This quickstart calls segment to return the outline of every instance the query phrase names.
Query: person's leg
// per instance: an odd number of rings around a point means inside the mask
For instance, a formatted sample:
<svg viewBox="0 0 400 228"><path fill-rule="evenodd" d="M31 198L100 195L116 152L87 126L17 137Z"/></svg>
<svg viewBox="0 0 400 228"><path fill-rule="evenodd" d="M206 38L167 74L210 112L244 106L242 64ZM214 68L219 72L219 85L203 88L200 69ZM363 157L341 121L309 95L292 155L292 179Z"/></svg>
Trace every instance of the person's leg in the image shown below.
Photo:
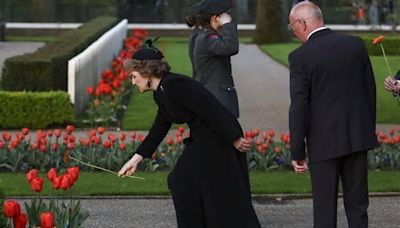
<svg viewBox="0 0 400 228"><path fill-rule="evenodd" d="M366 151L356 153L352 154L343 158L341 176L343 188L345 209L348 221L349 228L364 228L368 227L368 218L367 209L369 204L368 195L368 176L367 153Z"/></svg>
<svg viewBox="0 0 400 228"><path fill-rule="evenodd" d="M313 202L313 206L314 228L337 228L337 203L338 189L339 177L340 159L331 159L329 160L323 161L310 164L311 179L312 185Z"/></svg>

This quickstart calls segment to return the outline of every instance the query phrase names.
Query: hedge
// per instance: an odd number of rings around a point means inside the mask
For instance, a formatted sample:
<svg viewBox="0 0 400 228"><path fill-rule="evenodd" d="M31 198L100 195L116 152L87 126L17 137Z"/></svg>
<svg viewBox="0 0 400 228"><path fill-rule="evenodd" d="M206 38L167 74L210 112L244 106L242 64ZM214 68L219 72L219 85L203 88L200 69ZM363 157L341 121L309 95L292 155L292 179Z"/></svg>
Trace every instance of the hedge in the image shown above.
<svg viewBox="0 0 400 228"><path fill-rule="evenodd" d="M397 36L393 35L385 35L385 36L382 42L383 46L384 46L385 52L388 55L400 55L400 38L397 34ZM382 55L382 51L380 45L374 45L372 41L380 35L376 33L374 33L370 35L361 35L360 37L362 38L369 53L369 55Z"/></svg>
<svg viewBox="0 0 400 228"><path fill-rule="evenodd" d="M5 61L0 86L3 90L14 91L34 91L67 90L67 80L68 60L80 53L109 29L118 23L117 18L111 17L100 17L86 23L77 29L68 31L57 38L55 42L49 43L35 52L9 58Z"/></svg>
<svg viewBox="0 0 400 228"><path fill-rule="evenodd" d="M25 127L32 128L45 128L51 126L61 125L72 122L74 120L73 109L69 96L66 92L61 91L47 92L8 92L0 91L0 128L21 128Z"/></svg>

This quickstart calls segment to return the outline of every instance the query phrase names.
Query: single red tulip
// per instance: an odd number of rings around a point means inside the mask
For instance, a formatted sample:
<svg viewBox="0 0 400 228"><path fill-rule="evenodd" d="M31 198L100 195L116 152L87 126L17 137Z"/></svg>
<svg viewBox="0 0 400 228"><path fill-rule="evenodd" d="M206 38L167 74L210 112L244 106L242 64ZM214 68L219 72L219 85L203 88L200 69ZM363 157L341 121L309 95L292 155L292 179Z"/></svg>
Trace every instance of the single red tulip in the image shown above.
<svg viewBox="0 0 400 228"><path fill-rule="evenodd" d="M54 214L51 212L42 212L40 216L41 226L41 228L53 228L54 226Z"/></svg>
<svg viewBox="0 0 400 228"><path fill-rule="evenodd" d="M54 134L58 139L61 135L61 129L57 129L54 131Z"/></svg>
<svg viewBox="0 0 400 228"><path fill-rule="evenodd" d="M173 145L174 142L173 139L174 138L168 137L167 142L168 147L169 146Z"/></svg>
<svg viewBox="0 0 400 228"><path fill-rule="evenodd" d="M281 147L275 147L274 149L275 153L280 153L281 151Z"/></svg>
<svg viewBox="0 0 400 228"><path fill-rule="evenodd" d="M80 171L78 167L76 166L74 166L68 169L67 170L67 174L70 174L73 178L73 182L75 182L78 178Z"/></svg>
<svg viewBox="0 0 400 228"><path fill-rule="evenodd" d="M6 140L7 142L11 140L12 136L9 134L5 132L2 134L2 136L5 142Z"/></svg>
<svg viewBox="0 0 400 228"><path fill-rule="evenodd" d="M29 129L27 128L22 128L22 132L25 136L29 134Z"/></svg>
<svg viewBox="0 0 400 228"><path fill-rule="evenodd" d="M4 142L0 140L0 149L2 149L4 147L5 143Z"/></svg>
<svg viewBox="0 0 400 228"><path fill-rule="evenodd" d="M15 201L11 200L7 200L4 204L4 216L9 218L13 218L21 214L21 211L19 203Z"/></svg>
<svg viewBox="0 0 400 228"><path fill-rule="evenodd" d="M122 141L125 141L126 139L126 134L122 132L121 134L120 132L120 137L118 138Z"/></svg>
<svg viewBox="0 0 400 228"><path fill-rule="evenodd" d="M276 135L275 134L274 130L270 129L268 133L271 138L272 138Z"/></svg>
<svg viewBox="0 0 400 228"><path fill-rule="evenodd" d="M52 151L57 151L58 147L58 144L57 143L53 143L51 147Z"/></svg>
<svg viewBox="0 0 400 228"><path fill-rule="evenodd" d="M48 130L47 132L47 136L50 137L54 136L53 135L53 131L52 130Z"/></svg>
<svg viewBox="0 0 400 228"><path fill-rule="evenodd" d="M74 126L72 125L67 125L66 130L68 134L71 134L74 130Z"/></svg>
<svg viewBox="0 0 400 228"><path fill-rule="evenodd" d="M67 175L63 175L61 180L60 187L61 189L66 190L70 188L71 184L70 178L68 174L68 177Z"/></svg>
<svg viewBox="0 0 400 228"><path fill-rule="evenodd" d="M48 172L47 176L50 181L53 181L54 178L57 177L57 173L58 173L56 168L51 168Z"/></svg>
<svg viewBox="0 0 400 228"><path fill-rule="evenodd" d="M265 151L264 147L262 146L258 146L257 149L260 154L263 154Z"/></svg>
<svg viewBox="0 0 400 228"><path fill-rule="evenodd" d="M132 141L134 141L136 137L136 133L135 132L131 132L130 135Z"/></svg>
<svg viewBox="0 0 400 228"><path fill-rule="evenodd" d="M267 131L266 133L265 130L262 134L263 139L266 140L268 137Z"/></svg>
<svg viewBox="0 0 400 228"><path fill-rule="evenodd" d="M122 143L120 144L119 145L120 150L126 150L126 144Z"/></svg>
<svg viewBox="0 0 400 228"><path fill-rule="evenodd" d="M36 169L31 169L31 170L27 172L26 177L26 179L29 181L27 182L31 182L34 178L38 177L38 170Z"/></svg>
<svg viewBox="0 0 400 228"><path fill-rule="evenodd" d="M256 128L256 129L253 130L253 132L257 137L259 135L260 131L260 130Z"/></svg>
<svg viewBox="0 0 400 228"><path fill-rule="evenodd" d="M33 191L34 190L36 192L41 192L43 189L43 179L39 177L37 177L33 179L32 180L30 183L30 185Z"/></svg>
<svg viewBox="0 0 400 228"><path fill-rule="evenodd" d="M105 140L103 143L104 148L109 149L111 146L111 142L109 140Z"/></svg>
<svg viewBox="0 0 400 228"><path fill-rule="evenodd" d="M13 218L13 220L14 228L25 228L28 221L28 217L27 214L21 214Z"/></svg>
<svg viewBox="0 0 400 228"><path fill-rule="evenodd" d="M97 132L101 135L105 132L105 128L103 127L98 127Z"/></svg>
<svg viewBox="0 0 400 228"><path fill-rule="evenodd" d="M88 86L87 88L87 92L89 95L93 95L94 93L94 88L92 86Z"/></svg>
<svg viewBox="0 0 400 228"><path fill-rule="evenodd" d="M55 178L54 176L52 183L53 183L52 185L53 189L57 190L58 189L59 189L61 184L62 176L56 176Z"/></svg>

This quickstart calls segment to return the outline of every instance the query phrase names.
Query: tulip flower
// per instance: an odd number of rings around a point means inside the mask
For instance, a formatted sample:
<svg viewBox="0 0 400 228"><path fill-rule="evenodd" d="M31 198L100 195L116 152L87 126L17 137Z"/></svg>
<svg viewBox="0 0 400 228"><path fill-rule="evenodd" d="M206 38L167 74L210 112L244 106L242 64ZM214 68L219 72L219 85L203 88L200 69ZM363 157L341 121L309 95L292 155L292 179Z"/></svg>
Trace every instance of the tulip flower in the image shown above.
<svg viewBox="0 0 400 228"><path fill-rule="evenodd" d="M272 138L276 135L275 134L274 130L270 129L268 133L271 138Z"/></svg>
<svg viewBox="0 0 400 228"><path fill-rule="evenodd" d="M388 63L387 56L386 58L385 50L382 43L384 36L385 35L380 35L380 36L374 39L373 43L374 45L379 44L380 44L381 49L383 54L386 65L389 72L389 75L393 75L392 72L392 71Z"/></svg>
<svg viewBox="0 0 400 228"><path fill-rule="evenodd" d="M94 88L92 86L88 86L87 88L87 92L89 95L93 95L94 93Z"/></svg>
<svg viewBox="0 0 400 228"><path fill-rule="evenodd" d="M126 144L122 143L120 144L119 145L120 150L126 150Z"/></svg>
<svg viewBox="0 0 400 228"><path fill-rule="evenodd" d="M105 132L105 128L103 127L98 127L97 132L101 135Z"/></svg>
<svg viewBox="0 0 400 228"><path fill-rule="evenodd" d="M57 169L55 168L51 168L48 172L47 176L50 181L53 181L56 176L57 178Z"/></svg>
<svg viewBox="0 0 400 228"><path fill-rule="evenodd" d="M29 134L29 129L27 128L22 128L22 132L25 136Z"/></svg>
<svg viewBox="0 0 400 228"><path fill-rule="evenodd" d="M25 228L28 221L28 217L27 214L21 214L13 218L13 220L14 228Z"/></svg>
<svg viewBox="0 0 400 228"><path fill-rule="evenodd" d="M58 177L53 178L52 185L53 189L57 190L58 189L60 188L61 184L62 177L60 176L61 177L56 176Z"/></svg>
<svg viewBox="0 0 400 228"><path fill-rule="evenodd" d="M11 200L7 200L4 204L4 216L9 218L13 218L21 214L21 211L19 203L15 201Z"/></svg>
<svg viewBox="0 0 400 228"><path fill-rule="evenodd" d="M51 212L42 212L40 216L41 226L43 228L53 228L54 226L54 214Z"/></svg>
<svg viewBox="0 0 400 228"><path fill-rule="evenodd" d="M67 125L67 126L66 130L68 134L71 134L74 130L74 126L72 125Z"/></svg>
<svg viewBox="0 0 400 228"><path fill-rule="evenodd" d="M36 192L41 192L43 189L43 179L39 177L35 177L35 178L31 180L30 185L33 191L34 190Z"/></svg>
<svg viewBox="0 0 400 228"><path fill-rule="evenodd" d="M26 177L29 183L30 182L35 178L38 177L38 170L36 169L31 169L26 175Z"/></svg>
<svg viewBox="0 0 400 228"><path fill-rule="evenodd" d="M65 190L69 189L71 185L71 182L68 174L68 177L67 175L63 175L61 180L60 187L61 189Z"/></svg>

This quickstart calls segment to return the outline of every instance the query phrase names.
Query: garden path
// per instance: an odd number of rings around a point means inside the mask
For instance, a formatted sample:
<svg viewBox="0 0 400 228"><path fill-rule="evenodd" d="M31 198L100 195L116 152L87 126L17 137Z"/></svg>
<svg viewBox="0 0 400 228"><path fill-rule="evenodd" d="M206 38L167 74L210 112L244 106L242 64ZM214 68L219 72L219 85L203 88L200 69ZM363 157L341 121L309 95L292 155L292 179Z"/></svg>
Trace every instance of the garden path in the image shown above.
<svg viewBox="0 0 400 228"><path fill-rule="evenodd" d="M174 207L171 199L105 199L101 200L83 200L83 209L89 211L90 215L83 225L86 227L105 227L109 228L114 227L141 228L169 228L176 227L176 221ZM253 200L253 204L262 227L277 228L287 228L291 227L306 228L312 227L312 199L283 200L257 199ZM387 227L400 228L400 220L398 214L400 210L400 197L376 197L370 198L369 217L369 227ZM342 198L340 199L338 209L338 227L347 227L347 221L345 215Z"/></svg>

